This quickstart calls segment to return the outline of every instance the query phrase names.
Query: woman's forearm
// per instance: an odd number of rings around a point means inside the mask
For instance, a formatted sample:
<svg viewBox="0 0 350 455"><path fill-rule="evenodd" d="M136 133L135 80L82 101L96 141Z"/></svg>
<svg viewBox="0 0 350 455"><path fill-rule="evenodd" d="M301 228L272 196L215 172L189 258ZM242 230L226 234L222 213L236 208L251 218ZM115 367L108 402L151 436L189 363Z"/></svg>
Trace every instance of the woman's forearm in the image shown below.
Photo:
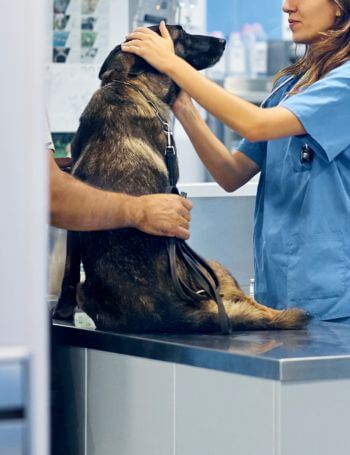
<svg viewBox="0 0 350 455"><path fill-rule="evenodd" d="M198 155L213 177L225 190L231 192L240 187L259 171L258 166L242 154L238 152L231 154L227 148L221 142L212 132L193 105L188 106L176 112L176 116L183 126L197 152Z"/></svg>
<svg viewBox="0 0 350 455"><path fill-rule="evenodd" d="M174 53L174 44L164 22L160 22L160 35L147 28L139 28L128 35L128 41L122 44L122 51L133 53L143 58L161 72L165 73L202 106L213 115L241 135L251 141L265 141L283 137L305 134L305 129L296 116L287 109L281 106L264 109L256 106L228 92L213 82L206 78L184 60Z"/></svg>
<svg viewBox="0 0 350 455"><path fill-rule="evenodd" d="M237 96L230 93L215 83L205 77L182 59L175 55L173 55L166 70L166 74L170 77L195 100L209 112L243 137L252 142L266 141L284 137L301 135L307 133L297 117L285 108L280 106L265 109L257 106Z"/></svg>
<svg viewBox="0 0 350 455"><path fill-rule="evenodd" d="M194 99L202 106L213 115L238 133L249 140L256 140L261 129L262 117L262 109L228 92L213 82L206 78L182 59L174 55L167 71L167 75L171 78Z"/></svg>

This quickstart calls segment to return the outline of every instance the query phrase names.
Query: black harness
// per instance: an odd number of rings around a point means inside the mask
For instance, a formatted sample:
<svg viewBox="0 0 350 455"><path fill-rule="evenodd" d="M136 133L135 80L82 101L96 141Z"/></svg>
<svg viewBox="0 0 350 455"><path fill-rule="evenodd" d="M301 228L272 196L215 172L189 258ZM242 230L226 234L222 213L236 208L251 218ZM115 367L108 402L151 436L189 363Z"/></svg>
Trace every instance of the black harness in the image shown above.
<svg viewBox="0 0 350 455"><path fill-rule="evenodd" d="M220 294L220 284L215 272L205 260L201 257L184 241L180 239L172 237L166 239L170 270L173 284L178 295L183 301L196 301L213 300L217 303L220 327L223 334L231 334L231 325ZM139 92L152 108L162 125L165 134L167 138L167 144L164 152L165 162L167 167L169 179L169 186L166 190L167 193L176 194L186 197L185 193L180 194L176 184L176 173L175 169L177 158L177 152L173 134L168 123L161 116L155 104L144 94L142 90L130 83L125 81L112 81L126 85ZM177 271L177 261L182 263L197 285L197 289L192 288L182 280Z"/></svg>

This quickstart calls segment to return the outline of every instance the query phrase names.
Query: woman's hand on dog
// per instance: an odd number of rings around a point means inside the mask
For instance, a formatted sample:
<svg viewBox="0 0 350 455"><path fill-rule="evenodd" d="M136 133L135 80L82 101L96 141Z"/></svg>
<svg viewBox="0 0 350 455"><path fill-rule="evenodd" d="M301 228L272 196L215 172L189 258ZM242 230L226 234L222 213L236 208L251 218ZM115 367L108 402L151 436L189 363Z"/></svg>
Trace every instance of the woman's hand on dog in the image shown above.
<svg viewBox="0 0 350 455"><path fill-rule="evenodd" d="M127 35L127 41L121 45L123 51L135 54L141 57L154 67L161 72L166 73L172 65L172 59L175 58L174 44L172 39L164 22L162 20L159 27L160 35L149 29L144 27L137 28L131 33Z"/></svg>
<svg viewBox="0 0 350 455"><path fill-rule="evenodd" d="M153 194L134 198L129 202L131 225L136 228L146 233L154 235L172 237L177 237L186 241L190 236L189 228L191 217L190 212L192 208L192 203L188 200L177 195L165 194Z"/></svg>
<svg viewBox="0 0 350 455"><path fill-rule="evenodd" d="M172 107L173 112L176 117L181 117L181 115L187 112L193 112L195 109L192 99L184 90L181 90L174 103Z"/></svg>

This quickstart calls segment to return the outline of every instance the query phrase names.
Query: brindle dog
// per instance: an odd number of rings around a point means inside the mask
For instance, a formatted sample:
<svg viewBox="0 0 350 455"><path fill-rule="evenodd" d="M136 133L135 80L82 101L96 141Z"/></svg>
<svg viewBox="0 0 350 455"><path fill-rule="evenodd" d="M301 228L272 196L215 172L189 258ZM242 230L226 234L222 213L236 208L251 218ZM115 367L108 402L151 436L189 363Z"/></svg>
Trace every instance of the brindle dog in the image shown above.
<svg viewBox="0 0 350 455"><path fill-rule="evenodd" d="M117 331L148 332L214 332L220 330L217 305L211 300L189 302L181 300L175 290L170 273L165 238L148 235L132 228L95 232L68 233L67 260L61 295L53 317L70 318L77 303L94 321L98 329ZM151 100L163 119L169 119L171 108L180 89L166 76L156 71L141 58L121 52L121 47L117 46L110 54L100 70L101 88L95 93L82 115L79 128L72 143L72 153L75 164L73 170L75 177L98 188L135 195L163 193L169 184L168 173L164 159L166 139L161 122L144 95ZM210 262L220 281L222 298L233 329L290 329L304 327L309 317L299 309L277 311L261 305L245 295L234 278L218 263ZM176 53L197 69L201 70L215 64L223 54L225 41L214 37L189 35L179 26L167 26L173 39ZM199 289L182 262L178 261L177 266L180 277L194 288ZM80 285L80 263L81 259L86 273L86 281Z"/></svg>

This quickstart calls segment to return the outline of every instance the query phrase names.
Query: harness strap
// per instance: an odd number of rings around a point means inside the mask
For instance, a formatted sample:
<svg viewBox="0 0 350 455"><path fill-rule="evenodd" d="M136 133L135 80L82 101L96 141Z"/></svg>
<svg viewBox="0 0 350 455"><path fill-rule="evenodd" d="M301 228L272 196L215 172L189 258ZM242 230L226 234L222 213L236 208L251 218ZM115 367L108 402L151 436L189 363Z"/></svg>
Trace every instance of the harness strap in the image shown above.
<svg viewBox="0 0 350 455"><path fill-rule="evenodd" d="M220 285L219 280L215 272L209 264L199 255L184 241L176 238L168 238L166 239L170 270L173 283L176 291L180 298L186 301L194 301L213 300L217 303L220 327L223 334L231 334L231 324L225 309L220 292ZM177 269L177 259L181 262L190 273L194 280L198 285L199 289L193 289L181 279ZM177 187L168 187L166 192L174 194L179 194Z"/></svg>
<svg viewBox="0 0 350 455"><path fill-rule="evenodd" d="M219 284L218 279L215 273L208 263L196 253L183 241L178 239L170 238L167 242L170 270L174 286L180 298L186 301L193 301L214 300L218 307L219 323L223 334L231 334L231 326L219 290ZM200 288L198 291L194 290L183 281L177 272L177 258L184 264Z"/></svg>

